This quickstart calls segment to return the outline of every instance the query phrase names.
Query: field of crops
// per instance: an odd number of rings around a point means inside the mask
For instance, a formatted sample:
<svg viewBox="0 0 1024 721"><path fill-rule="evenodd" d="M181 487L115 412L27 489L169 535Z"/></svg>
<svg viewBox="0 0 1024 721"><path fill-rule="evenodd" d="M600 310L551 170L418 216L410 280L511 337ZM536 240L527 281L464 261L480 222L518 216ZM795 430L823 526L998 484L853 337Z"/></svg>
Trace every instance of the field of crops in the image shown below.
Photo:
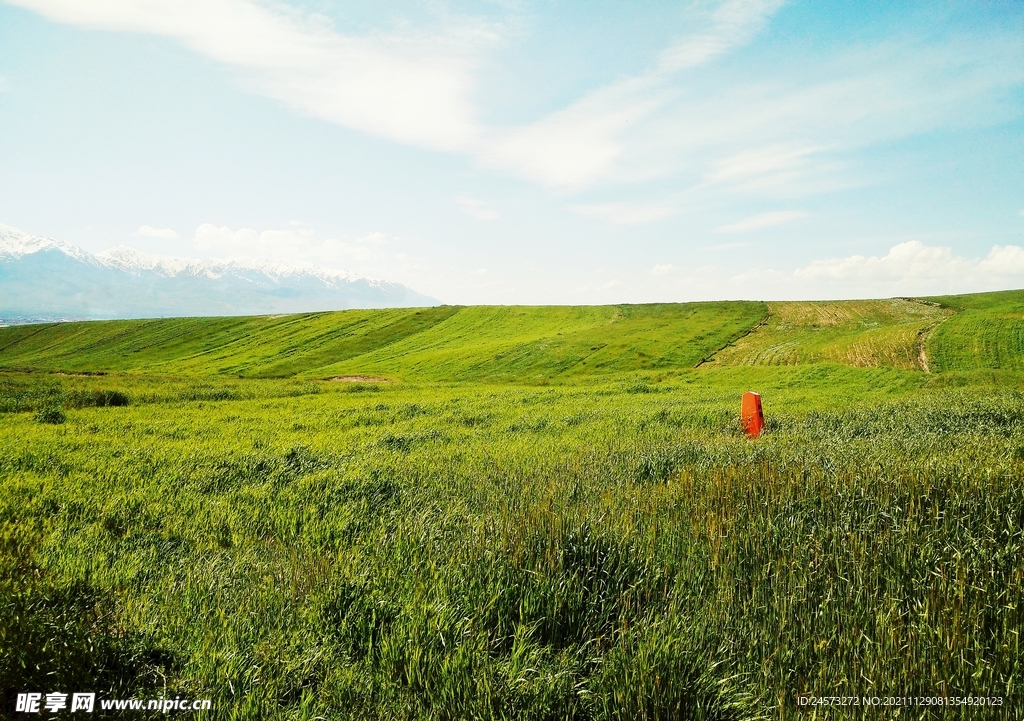
<svg viewBox="0 0 1024 721"><path fill-rule="evenodd" d="M449 307L341 312L253 318L181 319L142 321L117 321L10 328L0 335L0 368L74 371L121 370L179 374L225 374L257 378L322 377L352 373L435 381L542 381L557 377L590 376L646 369L688 368L739 336L768 313L763 303L703 303L628 306L568 307Z"/></svg>
<svg viewBox="0 0 1024 721"><path fill-rule="evenodd" d="M877 301L816 302L782 302L769 304L770 316L763 325L716 356L714 362L725 365L791 365L821 362L828 362L863 367L891 367L909 369L926 369L921 353L922 336L946 318L954 311L938 305L914 300L892 299Z"/></svg>
<svg viewBox="0 0 1024 721"><path fill-rule="evenodd" d="M1024 292L955 298L818 304L709 304L583 308L445 308L242 319L199 319L0 328L0 683L6 692L94 689L117 698L163 695L212 698L214 719L679 719L811 718L797 706L798 695L1003 697L1002 708L944 708L941 718L1018 718L1023 712L1024 647L1024 379L1017 328ZM755 442L742 437L737 417L739 395L752 387L764 395L768 432ZM879 718L932 718L928 709L906 708ZM874 717L818 708L816 718Z"/></svg>

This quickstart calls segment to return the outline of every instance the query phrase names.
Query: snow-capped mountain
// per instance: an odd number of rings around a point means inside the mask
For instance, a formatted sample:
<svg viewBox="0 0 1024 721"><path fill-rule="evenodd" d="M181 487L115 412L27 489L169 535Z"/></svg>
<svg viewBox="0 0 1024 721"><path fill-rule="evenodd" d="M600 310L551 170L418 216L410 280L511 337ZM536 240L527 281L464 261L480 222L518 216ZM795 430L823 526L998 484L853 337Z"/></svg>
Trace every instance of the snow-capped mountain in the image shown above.
<svg viewBox="0 0 1024 721"><path fill-rule="evenodd" d="M76 319L134 318L174 316L269 314L355 308L400 307L437 305L437 301L401 285L307 264L290 264L277 261L203 260L148 254L127 246L119 246L97 254L58 240L29 234L0 224L0 323Z"/></svg>
<svg viewBox="0 0 1024 721"><path fill-rule="evenodd" d="M122 245L104 251L94 256L101 264L132 273L151 271L171 278L180 274L203 275L214 280L235 273L258 272L274 279L302 276L314 277L329 285L360 280L360 276L344 271L331 270L307 263L287 263L275 260L249 260L221 259L201 260L145 253L129 246ZM373 283L380 282L364 279ZM75 246L67 246L76 250Z"/></svg>
<svg viewBox="0 0 1024 721"><path fill-rule="evenodd" d="M5 261L11 259L15 260L41 251L57 250L75 259L85 261L90 257L89 253L78 247L64 242L41 236L34 236L0 223L0 260Z"/></svg>

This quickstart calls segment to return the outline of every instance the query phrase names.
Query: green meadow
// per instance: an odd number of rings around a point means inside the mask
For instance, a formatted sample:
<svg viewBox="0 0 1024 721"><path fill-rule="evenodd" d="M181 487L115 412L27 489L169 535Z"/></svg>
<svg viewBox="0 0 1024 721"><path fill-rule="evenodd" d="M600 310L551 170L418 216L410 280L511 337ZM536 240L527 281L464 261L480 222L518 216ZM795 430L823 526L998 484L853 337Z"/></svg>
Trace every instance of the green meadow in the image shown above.
<svg viewBox="0 0 1024 721"><path fill-rule="evenodd" d="M1020 718L1024 709L1024 291L938 298L799 303L736 302L594 307L442 307L241 318L199 318L54 324L0 328L0 682L9 705L15 691L97 691L102 698L209 697L213 708L194 717L228 719L571 719ZM1001 704L809 709L798 704L805 696L999 698ZM760 391L768 422L762 438L746 439L737 418L741 393Z"/></svg>

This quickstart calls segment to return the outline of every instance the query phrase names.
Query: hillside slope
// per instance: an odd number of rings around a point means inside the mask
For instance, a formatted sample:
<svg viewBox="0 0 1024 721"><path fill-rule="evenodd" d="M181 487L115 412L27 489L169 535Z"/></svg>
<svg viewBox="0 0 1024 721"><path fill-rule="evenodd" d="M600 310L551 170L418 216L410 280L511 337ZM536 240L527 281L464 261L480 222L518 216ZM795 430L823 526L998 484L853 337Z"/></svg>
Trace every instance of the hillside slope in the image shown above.
<svg viewBox="0 0 1024 721"><path fill-rule="evenodd" d="M1024 368L1024 291L933 298L818 302L736 302L595 306L490 306L365 310L270 316L108 321L21 326L0 329L0 369L60 372L146 372L167 375L218 375L242 378L323 378L368 375L398 380L531 382L644 371L729 368L830 364L850 367L942 371Z"/></svg>
<svg viewBox="0 0 1024 721"><path fill-rule="evenodd" d="M36 325L0 329L0 368L72 372L107 371L226 374L248 377L327 377L350 374L371 374L400 379L518 381L541 381L550 378L641 370L688 368L749 330L766 316L766 305L755 302L546 307L442 307L419 309L355 310L315 314L233 318L191 318Z"/></svg>
<svg viewBox="0 0 1024 721"><path fill-rule="evenodd" d="M920 337L955 311L936 304L909 299L880 300L805 302L769 302L770 317L767 322L714 357L714 365L799 365L811 363L832 363L860 367L889 367L905 369L923 369L920 354Z"/></svg>
<svg viewBox="0 0 1024 721"><path fill-rule="evenodd" d="M928 339L927 350L935 370L967 370L983 368L1024 370L1024 290L967 295L935 297L930 299L956 311L956 315L941 324Z"/></svg>

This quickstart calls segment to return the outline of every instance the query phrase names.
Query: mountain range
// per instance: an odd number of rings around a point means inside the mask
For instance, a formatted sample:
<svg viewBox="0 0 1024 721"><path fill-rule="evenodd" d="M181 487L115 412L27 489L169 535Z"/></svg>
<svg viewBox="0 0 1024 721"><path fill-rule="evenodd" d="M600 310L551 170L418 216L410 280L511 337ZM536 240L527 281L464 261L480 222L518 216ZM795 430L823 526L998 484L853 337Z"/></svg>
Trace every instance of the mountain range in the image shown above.
<svg viewBox="0 0 1024 721"><path fill-rule="evenodd" d="M34 235L0 224L0 324L70 320L191 316L254 315L362 308L439 306L439 302L402 285L308 264L290 264L277 261L201 260L148 254L127 246L119 246L97 254L58 240Z"/></svg>

